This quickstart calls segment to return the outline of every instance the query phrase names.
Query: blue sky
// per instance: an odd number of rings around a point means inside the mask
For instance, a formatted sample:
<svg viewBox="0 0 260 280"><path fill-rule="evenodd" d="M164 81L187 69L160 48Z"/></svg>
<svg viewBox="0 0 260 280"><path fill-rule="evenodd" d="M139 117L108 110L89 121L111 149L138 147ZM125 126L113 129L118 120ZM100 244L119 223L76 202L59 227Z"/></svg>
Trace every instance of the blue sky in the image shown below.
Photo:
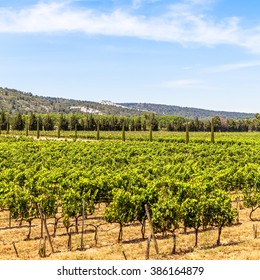
<svg viewBox="0 0 260 280"><path fill-rule="evenodd" d="M260 15L259 17L260 1L256 0L171 0L134 0L130 1L108 0L66 0L26 1L0 0L0 86L14 88L39 95L95 101L108 100L116 102L142 102L175 105L227 111L260 112Z"/></svg>

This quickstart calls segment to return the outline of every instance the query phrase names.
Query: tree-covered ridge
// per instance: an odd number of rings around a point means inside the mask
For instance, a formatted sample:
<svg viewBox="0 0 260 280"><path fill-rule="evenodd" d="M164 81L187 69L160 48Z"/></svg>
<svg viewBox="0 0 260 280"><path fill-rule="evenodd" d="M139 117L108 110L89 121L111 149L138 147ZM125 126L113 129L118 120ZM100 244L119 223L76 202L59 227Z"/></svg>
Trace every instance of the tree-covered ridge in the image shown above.
<svg viewBox="0 0 260 280"><path fill-rule="evenodd" d="M103 102L99 103L97 102L85 101L61 98L39 96L13 89L3 88L0 87L0 110L3 110L7 112L11 115L15 114L19 112L25 114L32 112L45 114L48 113L60 113L67 114L73 112L82 112L103 115L132 116L142 115L145 113L154 113L157 115L165 116L173 115L192 119L196 118L203 119L211 118L217 115L222 118L230 118L236 120L240 119L253 118L255 114L245 113L215 111L193 108L175 106L171 105L166 105L143 103L129 103L115 104L111 102Z"/></svg>
<svg viewBox="0 0 260 280"><path fill-rule="evenodd" d="M143 111L147 111L156 113L158 115L172 115L184 117L189 118L198 118L200 119L211 118L217 115L221 117L226 119L229 118L237 120L238 119L243 119L250 118L254 117L254 114L250 113L231 112L221 111L209 110L189 107L185 107L170 105L159 104L143 103L119 103L119 104L129 108L135 109Z"/></svg>
<svg viewBox="0 0 260 280"><path fill-rule="evenodd" d="M113 115L119 115L130 116L139 114L140 110L137 110L128 108L124 108L120 106L114 106L109 104L87 101L76 100L70 99L50 97L46 97L34 95L30 93L23 92L15 89L3 88L0 87L0 110L3 110L7 112L11 115L15 114L19 112L25 114L32 112L39 113L59 113L68 114L72 112L85 112L98 114Z"/></svg>

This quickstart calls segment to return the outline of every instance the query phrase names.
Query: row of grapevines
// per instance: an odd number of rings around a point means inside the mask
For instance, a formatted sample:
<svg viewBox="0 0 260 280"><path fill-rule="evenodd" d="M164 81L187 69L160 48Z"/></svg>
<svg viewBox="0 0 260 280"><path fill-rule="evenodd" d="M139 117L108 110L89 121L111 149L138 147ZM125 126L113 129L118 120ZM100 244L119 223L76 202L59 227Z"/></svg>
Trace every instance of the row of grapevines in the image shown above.
<svg viewBox="0 0 260 280"><path fill-rule="evenodd" d="M196 230L196 241L199 227L212 226L218 227L219 233L218 244L222 227L232 222L235 214L231 207L231 202L227 191L234 190L248 189L259 185L260 153L260 143L256 140L253 145L244 141L241 136L238 142L227 142L211 144L207 143L191 143L187 145L183 143L103 141L95 142L35 141L25 138L1 137L0 142L0 209L8 208L13 218L20 220L25 220L31 225L33 219L39 217L37 204L40 204L46 217L51 217L55 218L54 234L60 218L68 231L71 224L71 219L75 219L75 231L78 231L78 220L82 213L82 203L86 204L85 215L92 214L96 203L101 202L110 203L103 214L106 221L119 223L120 227L118 240L122 239L122 231L123 225L138 220L142 226L142 237L144 237L144 228L146 217L144 205L148 205L151 212L152 219L157 232L164 232L170 231L174 233L174 229L182 225ZM58 216L58 209L61 205L62 215Z"/></svg>

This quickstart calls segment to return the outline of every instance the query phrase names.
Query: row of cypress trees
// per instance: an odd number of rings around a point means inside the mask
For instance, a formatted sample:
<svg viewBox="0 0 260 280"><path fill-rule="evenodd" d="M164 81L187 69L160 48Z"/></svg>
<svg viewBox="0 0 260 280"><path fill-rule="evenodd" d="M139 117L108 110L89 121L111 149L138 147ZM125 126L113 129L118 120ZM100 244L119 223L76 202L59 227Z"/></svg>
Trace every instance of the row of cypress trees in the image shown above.
<svg viewBox="0 0 260 280"><path fill-rule="evenodd" d="M212 119L211 124L211 143L215 143L215 139L214 132L215 134L214 127L214 122ZM186 136L185 143L188 144L189 142L189 125L187 121L186 124ZM153 129L152 125L150 125L149 132L149 141L153 141ZM125 126L123 122L122 127L122 141L125 141L126 139L125 130ZM98 121L97 128L97 134L96 139L99 140L100 138L100 130L99 123ZM75 140L77 137L77 126L75 129ZM58 136L59 138L59 133Z"/></svg>
<svg viewBox="0 0 260 280"><path fill-rule="evenodd" d="M22 114L18 113L15 117L13 121L12 128L14 130L26 130L26 136L28 136L28 130L37 131L37 138L39 138L40 130L52 130L57 129L57 137L60 138L60 130L68 130L69 126L68 120L66 119L64 115L60 115L60 118L57 125L55 125L54 119L49 116L51 115L47 115L43 118L39 117L32 113L30 114L29 118L25 119ZM94 119L91 115L87 120L87 121L90 126L91 130L96 130L97 134L96 139L98 140L100 139L101 121L99 120L94 121ZM6 130L6 133L9 134L10 128L10 123L9 118L2 110L1 114L0 125L0 130ZM158 123L155 118L155 114L151 114L149 122L149 140L152 141L153 139L152 132L158 130ZM125 131L129 131L129 122L122 118L120 121L120 130L122 130L122 140L125 141L126 140ZM79 124L78 120L75 115L72 115L71 120L71 126L75 131L75 140L77 137L77 131L82 129L82 125ZM214 134L214 118L211 121L211 143L215 143ZM189 142L189 123L187 120L186 125L186 137L185 141L187 145ZM116 129L119 130L119 127ZM117 120L116 118L113 120Z"/></svg>
<svg viewBox="0 0 260 280"><path fill-rule="evenodd" d="M214 122L212 118L211 123L211 143L214 143L215 142L214 129ZM186 124L186 136L185 143L188 144L189 142L189 125L187 121Z"/></svg>

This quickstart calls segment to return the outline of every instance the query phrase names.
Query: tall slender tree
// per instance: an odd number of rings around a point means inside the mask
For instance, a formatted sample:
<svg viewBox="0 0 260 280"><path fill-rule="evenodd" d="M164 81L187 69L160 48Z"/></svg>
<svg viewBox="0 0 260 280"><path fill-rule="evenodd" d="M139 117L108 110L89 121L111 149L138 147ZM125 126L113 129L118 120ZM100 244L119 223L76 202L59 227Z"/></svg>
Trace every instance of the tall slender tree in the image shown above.
<svg viewBox="0 0 260 280"><path fill-rule="evenodd" d="M77 139L77 124L75 124L75 129L74 127L75 130L75 132L74 141L78 140Z"/></svg>
<svg viewBox="0 0 260 280"><path fill-rule="evenodd" d="M187 120L186 125L186 141L185 141L187 145L189 142L189 124Z"/></svg>
<svg viewBox="0 0 260 280"><path fill-rule="evenodd" d="M122 127L122 141L125 141L125 124L123 120Z"/></svg>
<svg viewBox="0 0 260 280"><path fill-rule="evenodd" d="M27 115L25 118L25 135L28 136L29 134L29 120Z"/></svg>
<svg viewBox="0 0 260 280"><path fill-rule="evenodd" d="M60 122L58 122L57 131L57 137L60 138L60 134L61 126Z"/></svg>
<svg viewBox="0 0 260 280"><path fill-rule="evenodd" d="M211 143L214 143L215 142L214 131L214 122L212 118L211 123Z"/></svg>
<svg viewBox="0 0 260 280"><path fill-rule="evenodd" d="M6 114L2 109L0 117L0 130L6 130L7 128L6 129L7 123L7 118Z"/></svg>
<svg viewBox="0 0 260 280"><path fill-rule="evenodd" d="M37 139L39 139L40 135L40 125L39 116L37 119Z"/></svg>
<svg viewBox="0 0 260 280"><path fill-rule="evenodd" d="M100 138L100 122L101 121L97 120L97 134L96 139L99 140Z"/></svg>
<svg viewBox="0 0 260 280"><path fill-rule="evenodd" d="M9 134L10 128L10 119L8 114L6 124L6 134Z"/></svg>
<svg viewBox="0 0 260 280"><path fill-rule="evenodd" d="M152 141L152 137L153 127L153 117L151 114L150 121L149 136L149 140Z"/></svg>
<svg viewBox="0 0 260 280"><path fill-rule="evenodd" d="M13 127L12 125L13 130L17 130L21 131L24 130L25 126L25 122L23 118L21 113L18 113L15 117L13 121Z"/></svg>

